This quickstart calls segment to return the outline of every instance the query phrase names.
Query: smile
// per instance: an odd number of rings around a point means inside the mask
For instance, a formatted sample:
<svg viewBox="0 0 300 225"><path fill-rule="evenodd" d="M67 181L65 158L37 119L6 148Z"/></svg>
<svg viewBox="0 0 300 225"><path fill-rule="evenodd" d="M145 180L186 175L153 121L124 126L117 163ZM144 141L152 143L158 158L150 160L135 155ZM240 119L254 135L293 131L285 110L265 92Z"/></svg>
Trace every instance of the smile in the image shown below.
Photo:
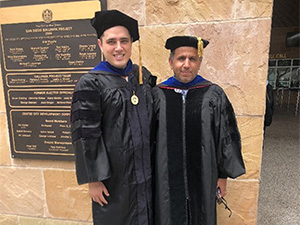
<svg viewBox="0 0 300 225"><path fill-rule="evenodd" d="M115 54L114 57L117 59L123 59L124 55L125 54L117 54L119 55Z"/></svg>

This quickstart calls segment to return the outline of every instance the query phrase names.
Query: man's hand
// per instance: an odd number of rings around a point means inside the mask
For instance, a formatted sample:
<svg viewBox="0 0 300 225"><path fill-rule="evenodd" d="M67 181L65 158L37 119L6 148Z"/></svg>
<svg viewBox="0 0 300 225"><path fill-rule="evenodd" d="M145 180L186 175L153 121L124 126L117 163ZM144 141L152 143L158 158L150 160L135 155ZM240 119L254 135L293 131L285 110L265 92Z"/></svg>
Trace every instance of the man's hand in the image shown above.
<svg viewBox="0 0 300 225"><path fill-rule="evenodd" d="M220 189L220 194L221 196L219 197L224 197L226 195L227 191L226 189L227 185L227 178L223 179L225 178L219 178L217 183L217 187L221 188Z"/></svg>
<svg viewBox="0 0 300 225"><path fill-rule="evenodd" d="M105 194L105 196L109 196L109 195L108 191L103 183L103 182L98 181L100 182L97 182L89 183L89 192L90 196L93 200L93 201L98 203L102 206L104 206L104 204L108 204L108 203L104 196ZM103 196L103 192L104 194Z"/></svg>

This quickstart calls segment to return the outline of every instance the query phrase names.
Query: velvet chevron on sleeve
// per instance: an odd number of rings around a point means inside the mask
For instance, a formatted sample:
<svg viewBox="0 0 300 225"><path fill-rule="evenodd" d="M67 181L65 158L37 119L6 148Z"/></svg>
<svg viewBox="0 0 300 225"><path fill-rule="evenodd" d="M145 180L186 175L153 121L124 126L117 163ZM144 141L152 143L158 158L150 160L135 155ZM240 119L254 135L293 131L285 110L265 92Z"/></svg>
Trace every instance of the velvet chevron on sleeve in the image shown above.
<svg viewBox="0 0 300 225"><path fill-rule="evenodd" d="M75 148L76 154L76 165L77 179L79 184L100 181L109 178L111 173L106 147L102 137L101 122L102 114L100 105L101 97L97 83L91 74L87 74L82 76L77 84L73 97L72 110L72 138Z"/></svg>

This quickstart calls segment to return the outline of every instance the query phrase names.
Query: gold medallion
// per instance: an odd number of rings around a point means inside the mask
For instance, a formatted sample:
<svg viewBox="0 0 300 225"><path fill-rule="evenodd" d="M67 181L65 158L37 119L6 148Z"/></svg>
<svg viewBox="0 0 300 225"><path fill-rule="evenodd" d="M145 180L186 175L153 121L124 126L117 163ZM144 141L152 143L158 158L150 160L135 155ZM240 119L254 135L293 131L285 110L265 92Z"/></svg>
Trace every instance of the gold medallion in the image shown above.
<svg viewBox="0 0 300 225"><path fill-rule="evenodd" d="M134 93L131 97L131 102L133 105L137 105L139 103L139 99L138 98Z"/></svg>

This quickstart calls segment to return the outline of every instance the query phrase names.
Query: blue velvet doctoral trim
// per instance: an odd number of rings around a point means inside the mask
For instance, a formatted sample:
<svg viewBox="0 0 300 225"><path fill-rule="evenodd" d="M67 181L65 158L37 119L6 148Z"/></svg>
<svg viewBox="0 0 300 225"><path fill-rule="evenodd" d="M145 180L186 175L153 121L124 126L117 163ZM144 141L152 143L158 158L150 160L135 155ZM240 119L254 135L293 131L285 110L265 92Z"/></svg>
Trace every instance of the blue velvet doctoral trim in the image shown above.
<svg viewBox="0 0 300 225"><path fill-rule="evenodd" d="M106 61L104 61L100 62L97 66L92 69L92 71L98 70L101 71L109 72L114 74L122 76L126 76L131 72L133 71L133 65L131 60L129 58L129 60L125 68L124 69L118 68L115 67L110 64Z"/></svg>
<svg viewBox="0 0 300 225"><path fill-rule="evenodd" d="M193 86L195 86L195 85L204 81L207 81L204 78L199 75L197 75L194 80L191 80L193 81L187 83L183 83L176 79L174 76L167 79L166 81L162 82L162 84L174 87L178 87L182 88L187 89Z"/></svg>

